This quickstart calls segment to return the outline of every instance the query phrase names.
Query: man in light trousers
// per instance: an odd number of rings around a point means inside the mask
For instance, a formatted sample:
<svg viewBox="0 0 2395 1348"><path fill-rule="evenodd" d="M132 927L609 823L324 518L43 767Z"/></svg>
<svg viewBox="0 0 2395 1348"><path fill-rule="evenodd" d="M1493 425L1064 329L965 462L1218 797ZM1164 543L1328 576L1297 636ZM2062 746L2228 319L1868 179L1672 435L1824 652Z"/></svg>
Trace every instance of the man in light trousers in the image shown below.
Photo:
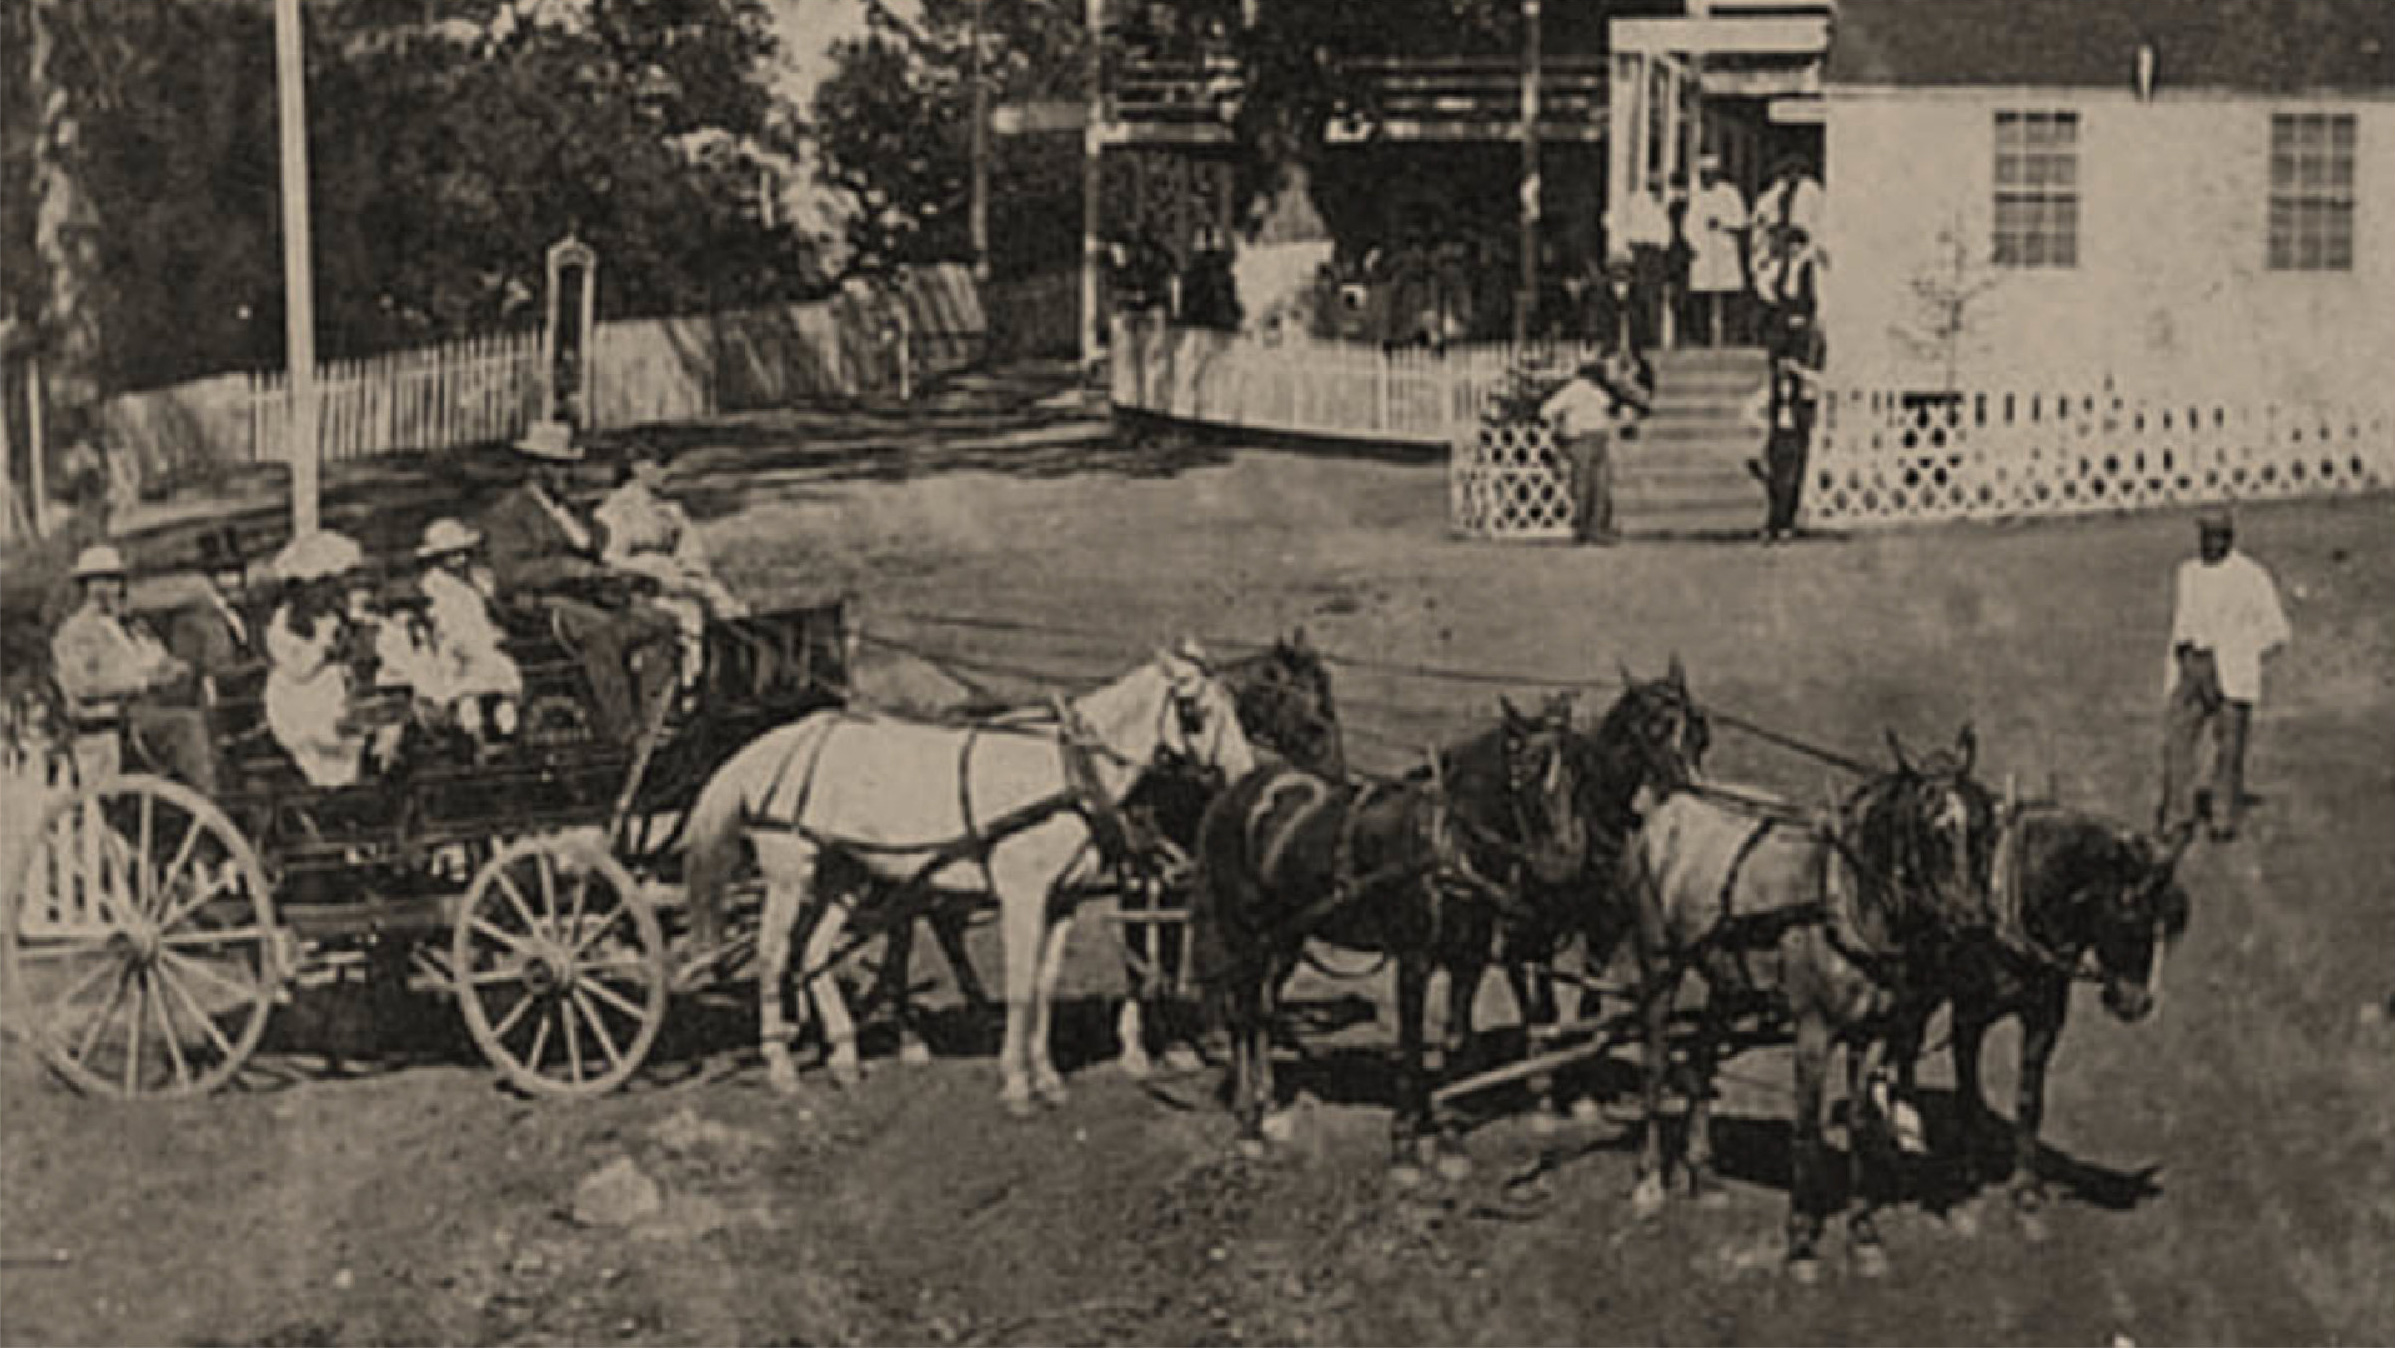
<svg viewBox="0 0 2395 1348"><path fill-rule="evenodd" d="M2288 642L2291 631L2269 571L2234 548L2234 523L2226 509L2207 510L2199 519L2199 555L2178 568L2168 671L2162 794L2156 825L2165 838L2175 836L2207 817L2214 841L2233 840L2241 824L2246 801L2243 778L2253 709L2260 693L2263 657ZM2197 754L2208 731L2215 742L2209 785L2197 784Z"/></svg>

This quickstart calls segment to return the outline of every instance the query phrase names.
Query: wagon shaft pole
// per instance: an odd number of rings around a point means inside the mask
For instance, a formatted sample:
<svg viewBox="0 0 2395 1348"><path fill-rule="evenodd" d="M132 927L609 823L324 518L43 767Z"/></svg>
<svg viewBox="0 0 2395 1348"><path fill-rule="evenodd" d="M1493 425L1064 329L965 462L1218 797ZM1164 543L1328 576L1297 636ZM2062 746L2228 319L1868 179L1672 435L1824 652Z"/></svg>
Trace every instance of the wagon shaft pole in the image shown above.
<svg viewBox="0 0 2395 1348"><path fill-rule="evenodd" d="M1610 1051L1619 1038L1619 1019L1589 1043L1537 1053L1510 1065L1489 1070L1439 1087L1432 1095L1433 1108L1443 1107L1455 1100L1541 1075L1604 1055Z"/></svg>

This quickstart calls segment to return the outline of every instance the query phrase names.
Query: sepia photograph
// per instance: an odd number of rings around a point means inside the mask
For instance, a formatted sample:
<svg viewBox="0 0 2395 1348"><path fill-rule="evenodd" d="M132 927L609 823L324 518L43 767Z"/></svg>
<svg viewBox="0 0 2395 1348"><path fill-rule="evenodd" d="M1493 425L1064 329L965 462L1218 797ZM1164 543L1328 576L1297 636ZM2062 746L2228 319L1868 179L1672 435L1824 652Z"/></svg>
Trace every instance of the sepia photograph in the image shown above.
<svg viewBox="0 0 2395 1348"><path fill-rule="evenodd" d="M0 1345L656 1345L2366 1344L2395 1342L2395 0L0 0Z"/></svg>

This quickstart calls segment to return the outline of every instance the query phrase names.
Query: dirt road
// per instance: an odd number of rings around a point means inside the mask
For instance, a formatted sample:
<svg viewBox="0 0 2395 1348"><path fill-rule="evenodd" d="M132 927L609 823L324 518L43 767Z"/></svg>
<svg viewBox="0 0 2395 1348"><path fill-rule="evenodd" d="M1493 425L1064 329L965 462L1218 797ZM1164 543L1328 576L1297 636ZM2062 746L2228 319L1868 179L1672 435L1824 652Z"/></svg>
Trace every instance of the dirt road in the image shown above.
<svg viewBox="0 0 2395 1348"><path fill-rule="evenodd" d="M1395 1192L1383 1175L1382 1017L1313 1038L1298 1142L1261 1164L1236 1160L1209 1073L1142 1088L1106 1068L1117 966L1094 933L1079 944L1063 1030L1072 1104L1020 1124L997 1110L993 1026L946 1015L935 1066L910 1070L883 1051L853 1092L811 1073L797 1102L765 1089L742 1004L681 1006L657 1067L623 1095L568 1107L509 1097L432 1006L421 1023L375 1024L337 997L294 1008L244 1090L206 1100L129 1110L64 1094L12 1043L0 1063L0 1337L11 1343L2116 1342L2387 1341L2395 1322L2395 1029L2364 1017L2395 990L2395 523L2386 500L2249 509L2242 541L2279 574L2299 637L2275 668L2254 744L2259 808L2246 838L2188 861L2196 913L2158 1021L2124 1028L2084 1000L2056 1064L2047 1117L2062 1197L2043 1242L2029 1241L1991 1196L1904 1209L1888 1226L1895 1273L1866 1283L1834 1259L1822 1287L1796 1288L1777 1272L1788 1148L1778 1054L1736 1062L1724 1131L1733 1204L1634 1223L1623 1126L1603 1121L1551 1139L1504 1115L1473 1131L1474 1179L1423 1195ZM1338 655L1566 678L1658 669L1676 651L1708 702L1853 752L1872 753L1887 726L1924 741L1976 722L1986 780L2009 776L2132 821L2150 810L2169 568L2193 541L2183 515L1813 541L1787 548L1667 541L1602 550L1467 544L1444 535L1445 480L1436 466L1245 449L1134 447L1020 397L999 417L957 410L912 422L761 420L687 433L682 469L736 589L781 599L853 589L877 635L1057 674L1104 673L1179 632L1259 640L1300 623ZM1494 691L1345 666L1335 672L1358 763L1393 768L1492 713ZM1725 732L1714 765L1723 776L1818 795L1822 766ZM1387 976L1306 988L1325 1014L1383 1000ZM952 629L924 617L987 615L1094 632L1081 637ZM328 1080L317 1055L328 1043L393 1052L362 1075ZM865 691L903 699L924 671L885 656ZM2009 1030L1989 1050L1994 1098L2010 1099ZM1929 1069L1933 1121L1947 1073Z"/></svg>

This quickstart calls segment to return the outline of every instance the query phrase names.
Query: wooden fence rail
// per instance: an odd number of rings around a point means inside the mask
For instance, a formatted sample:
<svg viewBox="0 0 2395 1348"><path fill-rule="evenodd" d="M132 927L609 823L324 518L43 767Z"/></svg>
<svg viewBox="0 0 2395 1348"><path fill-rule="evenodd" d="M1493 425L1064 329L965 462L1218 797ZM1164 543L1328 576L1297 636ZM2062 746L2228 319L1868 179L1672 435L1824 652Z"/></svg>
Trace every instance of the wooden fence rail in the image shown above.
<svg viewBox="0 0 2395 1348"><path fill-rule="evenodd" d="M980 296L966 268L945 265L916 270L890 284L808 304L760 307L707 316L603 321L595 327L581 367L580 425L597 431L824 398L887 393L979 360L987 335ZM324 462L338 463L398 452L432 452L518 438L539 414L543 385L540 332L524 329L319 366L318 446ZM223 375L112 399L100 412L113 466L121 463L140 481L171 480L208 465L288 461L290 416L288 376L280 371Z"/></svg>

